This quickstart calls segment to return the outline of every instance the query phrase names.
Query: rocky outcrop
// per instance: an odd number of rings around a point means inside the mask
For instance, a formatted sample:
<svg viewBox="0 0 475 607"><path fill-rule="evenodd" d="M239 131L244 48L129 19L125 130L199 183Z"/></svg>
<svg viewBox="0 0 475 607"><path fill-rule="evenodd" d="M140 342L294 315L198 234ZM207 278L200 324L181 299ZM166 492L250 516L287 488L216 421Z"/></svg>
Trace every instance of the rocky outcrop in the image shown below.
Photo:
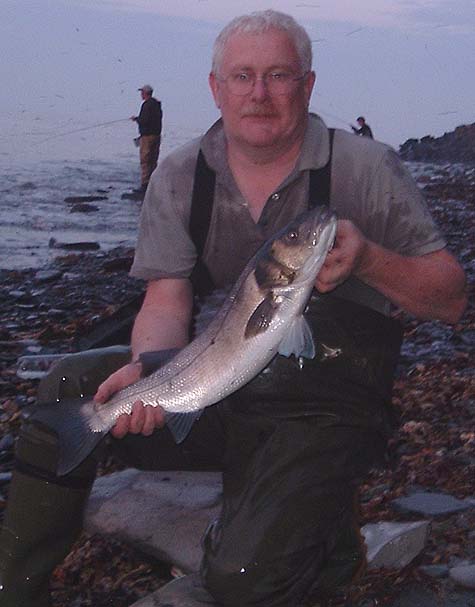
<svg viewBox="0 0 475 607"><path fill-rule="evenodd" d="M457 127L454 131L445 133L440 137L436 138L430 135L428 135L420 139L409 139L400 146L399 151L400 156L407 161L436 162L475 162L475 123L468 125L464 125Z"/></svg>

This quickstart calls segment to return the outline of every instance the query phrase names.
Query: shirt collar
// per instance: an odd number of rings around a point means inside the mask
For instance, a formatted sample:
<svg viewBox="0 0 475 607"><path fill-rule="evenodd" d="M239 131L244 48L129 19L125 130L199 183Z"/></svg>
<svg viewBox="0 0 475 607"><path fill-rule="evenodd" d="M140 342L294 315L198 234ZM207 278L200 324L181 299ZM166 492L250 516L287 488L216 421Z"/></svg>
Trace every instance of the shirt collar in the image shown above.
<svg viewBox="0 0 475 607"><path fill-rule="evenodd" d="M328 129L321 117L314 113L310 113L307 127L300 155L296 167L298 171L313 169L317 169L325 166L329 158L329 140Z"/></svg>
<svg viewBox="0 0 475 607"><path fill-rule="evenodd" d="M220 117L209 129L202 138L200 147L210 168L219 173L228 170L228 165L226 151L226 142L222 120Z"/></svg>

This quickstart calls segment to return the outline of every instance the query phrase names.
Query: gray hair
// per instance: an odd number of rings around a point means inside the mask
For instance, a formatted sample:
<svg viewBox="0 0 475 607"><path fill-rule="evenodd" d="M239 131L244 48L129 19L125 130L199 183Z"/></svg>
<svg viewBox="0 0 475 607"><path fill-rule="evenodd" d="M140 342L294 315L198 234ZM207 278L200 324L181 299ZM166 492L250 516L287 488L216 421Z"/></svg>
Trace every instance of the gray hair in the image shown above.
<svg viewBox="0 0 475 607"><path fill-rule="evenodd" d="M296 21L292 16L270 9L267 10L255 12L237 17L225 26L216 39L213 47L212 64L212 72L217 74L221 64L225 47L231 36L238 34L261 34L272 29L276 29L285 32L293 43L299 58L302 70L305 72L310 71L312 66L312 47L310 39L305 29L300 25Z"/></svg>

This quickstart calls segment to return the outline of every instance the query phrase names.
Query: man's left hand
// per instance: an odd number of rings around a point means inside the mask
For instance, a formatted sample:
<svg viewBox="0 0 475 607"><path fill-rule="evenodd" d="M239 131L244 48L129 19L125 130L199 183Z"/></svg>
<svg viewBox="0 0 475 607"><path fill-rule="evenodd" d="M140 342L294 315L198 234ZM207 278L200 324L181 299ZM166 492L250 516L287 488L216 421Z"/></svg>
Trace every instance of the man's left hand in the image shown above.
<svg viewBox="0 0 475 607"><path fill-rule="evenodd" d="M356 273L362 263L368 244L366 239L358 228L350 220L338 220L335 244L333 248L328 254L324 264L317 277L315 285L318 291L323 293L331 291L346 280L350 275Z"/></svg>

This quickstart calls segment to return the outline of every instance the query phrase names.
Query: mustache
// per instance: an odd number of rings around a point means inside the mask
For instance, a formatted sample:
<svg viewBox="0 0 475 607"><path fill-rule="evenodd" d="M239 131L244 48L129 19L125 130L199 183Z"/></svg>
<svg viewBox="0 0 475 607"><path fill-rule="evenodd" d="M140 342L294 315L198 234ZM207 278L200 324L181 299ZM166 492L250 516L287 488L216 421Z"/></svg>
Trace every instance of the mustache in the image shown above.
<svg viewBox="0 0 475 607"><path fill-rule="evenodd" d="M259 117L263 116L270 117L277 115L276 114L272 107L261 106L253 106L244 109L242 113L242 117Z"/></svg>

